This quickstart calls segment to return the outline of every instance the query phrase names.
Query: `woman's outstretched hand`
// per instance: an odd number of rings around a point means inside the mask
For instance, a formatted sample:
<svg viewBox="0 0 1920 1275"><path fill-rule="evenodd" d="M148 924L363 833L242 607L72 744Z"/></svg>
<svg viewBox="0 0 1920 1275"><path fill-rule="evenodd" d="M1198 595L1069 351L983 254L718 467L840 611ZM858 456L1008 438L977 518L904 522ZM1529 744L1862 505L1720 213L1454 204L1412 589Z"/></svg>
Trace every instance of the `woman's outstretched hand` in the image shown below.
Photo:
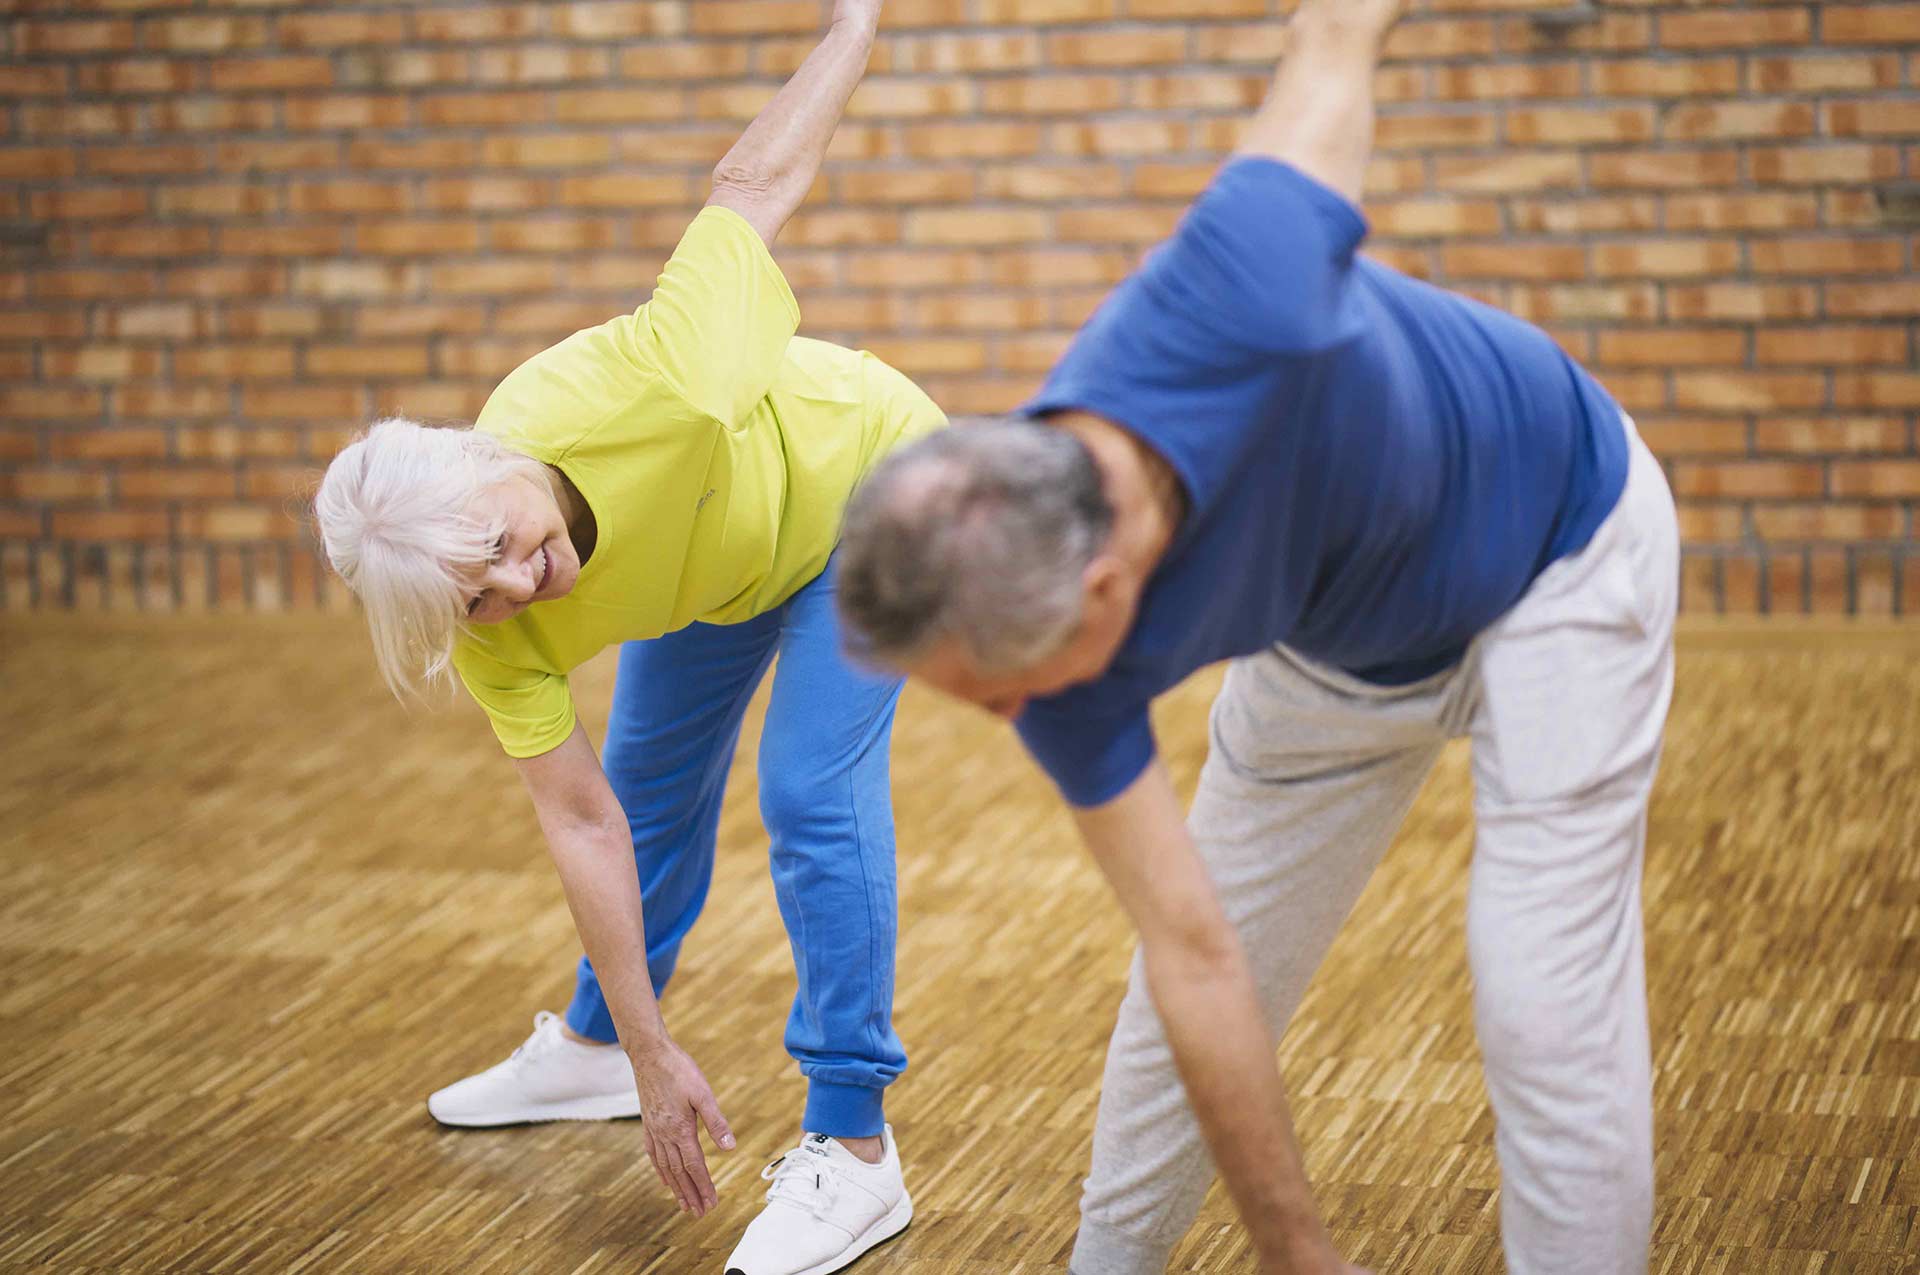
<svg viewBox="0 0 1920 1275"><path fill-rule="evenodd" d="M683 1209L701 1217L718 1203L698 1134L702 1124L721 1151L734 1149L735 1140L707 1080L691 1058L668 1038L629 1051L640 1101L648 1154L658 1175Z"/></svg>

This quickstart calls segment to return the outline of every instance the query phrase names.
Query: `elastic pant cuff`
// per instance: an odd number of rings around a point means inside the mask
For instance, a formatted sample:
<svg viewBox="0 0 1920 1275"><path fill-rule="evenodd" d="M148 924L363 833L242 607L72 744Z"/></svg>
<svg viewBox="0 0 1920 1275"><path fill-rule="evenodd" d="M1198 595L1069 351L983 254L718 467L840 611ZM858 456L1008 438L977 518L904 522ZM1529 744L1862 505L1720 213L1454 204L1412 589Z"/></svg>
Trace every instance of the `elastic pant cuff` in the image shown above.
<svg viewBox="0 0 1920 1275"><path fill-rule="evenodd" d="M839 1138L880 1136L884 1129L884 1090L810 1078L803 1125L805 1131Z"/></svg>
<svg viewBox="0 0 1920 1275"><path fill-rule="evenodd" d="M1164 1241L1143 1239L1082 1217L1070 1264L1070 1275L1164 1275L1177 1239Z"/></svg>
<svg viewBox="0 0 1920 1275"><path fill-rule="evenodd" d="M577 999L569 1005L564 1018L565 1024L571 1031L584 1038L604 1044L617 1043L617 1031L610 1016L603 1008L595 1009L584 1005Z"/></svg>

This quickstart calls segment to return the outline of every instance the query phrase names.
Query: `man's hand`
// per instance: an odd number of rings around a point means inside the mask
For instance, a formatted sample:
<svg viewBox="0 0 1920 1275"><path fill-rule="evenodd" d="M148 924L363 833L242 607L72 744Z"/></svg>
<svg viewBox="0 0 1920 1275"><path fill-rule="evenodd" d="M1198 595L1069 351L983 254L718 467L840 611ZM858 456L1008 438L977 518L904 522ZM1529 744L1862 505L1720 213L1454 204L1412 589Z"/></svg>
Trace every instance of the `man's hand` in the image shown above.
<svg viewBox="0 0 1920 1275"><path fill-rule="evenodd" d="M691 1058L668 1038L629 1050L640 1102L648 1154L663 1184L673 1193L682 1209L701 1217L717 1204L717 1195L709 1174L698 1134L701 1123L721 1150L731 1150L736 1143L707 1080Z"/></svg>

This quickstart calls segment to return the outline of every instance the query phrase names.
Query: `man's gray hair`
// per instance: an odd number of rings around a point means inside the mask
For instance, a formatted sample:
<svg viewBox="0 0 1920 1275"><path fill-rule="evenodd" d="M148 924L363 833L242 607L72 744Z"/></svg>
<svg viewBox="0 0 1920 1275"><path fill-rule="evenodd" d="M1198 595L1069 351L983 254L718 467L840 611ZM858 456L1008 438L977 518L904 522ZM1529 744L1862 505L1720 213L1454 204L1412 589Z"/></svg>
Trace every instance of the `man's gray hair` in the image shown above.
<svg viewBox="0 0 1920 1275"><path fill-rule="evenodd" d="M838 564L838 602L854 653L894 668L913 662L943 640L957 639L984 672L1023 670L1056 652L1081 623L1084 571L1108 539L1114 517L1091 452L1071 432L1021 418L954 425L896 451L875 468L847 507Z"/></svg>

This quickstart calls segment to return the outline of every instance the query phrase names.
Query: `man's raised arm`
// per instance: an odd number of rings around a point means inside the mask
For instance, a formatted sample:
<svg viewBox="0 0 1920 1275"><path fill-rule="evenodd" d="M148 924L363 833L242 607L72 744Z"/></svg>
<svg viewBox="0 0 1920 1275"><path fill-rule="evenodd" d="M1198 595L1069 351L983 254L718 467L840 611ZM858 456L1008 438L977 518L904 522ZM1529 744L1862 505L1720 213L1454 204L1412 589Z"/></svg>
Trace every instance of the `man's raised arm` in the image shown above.
<svg viewBox="0 0 1920 1275"><path fill-rule="evenodd" d="M1387 35L1405 7L1405 0L1304 0L1291 22L1291 43L1271 92L1240 145L1240 153L1267 155L1288 163L1359 205L1374 137L1374 76Z"/></svg>

